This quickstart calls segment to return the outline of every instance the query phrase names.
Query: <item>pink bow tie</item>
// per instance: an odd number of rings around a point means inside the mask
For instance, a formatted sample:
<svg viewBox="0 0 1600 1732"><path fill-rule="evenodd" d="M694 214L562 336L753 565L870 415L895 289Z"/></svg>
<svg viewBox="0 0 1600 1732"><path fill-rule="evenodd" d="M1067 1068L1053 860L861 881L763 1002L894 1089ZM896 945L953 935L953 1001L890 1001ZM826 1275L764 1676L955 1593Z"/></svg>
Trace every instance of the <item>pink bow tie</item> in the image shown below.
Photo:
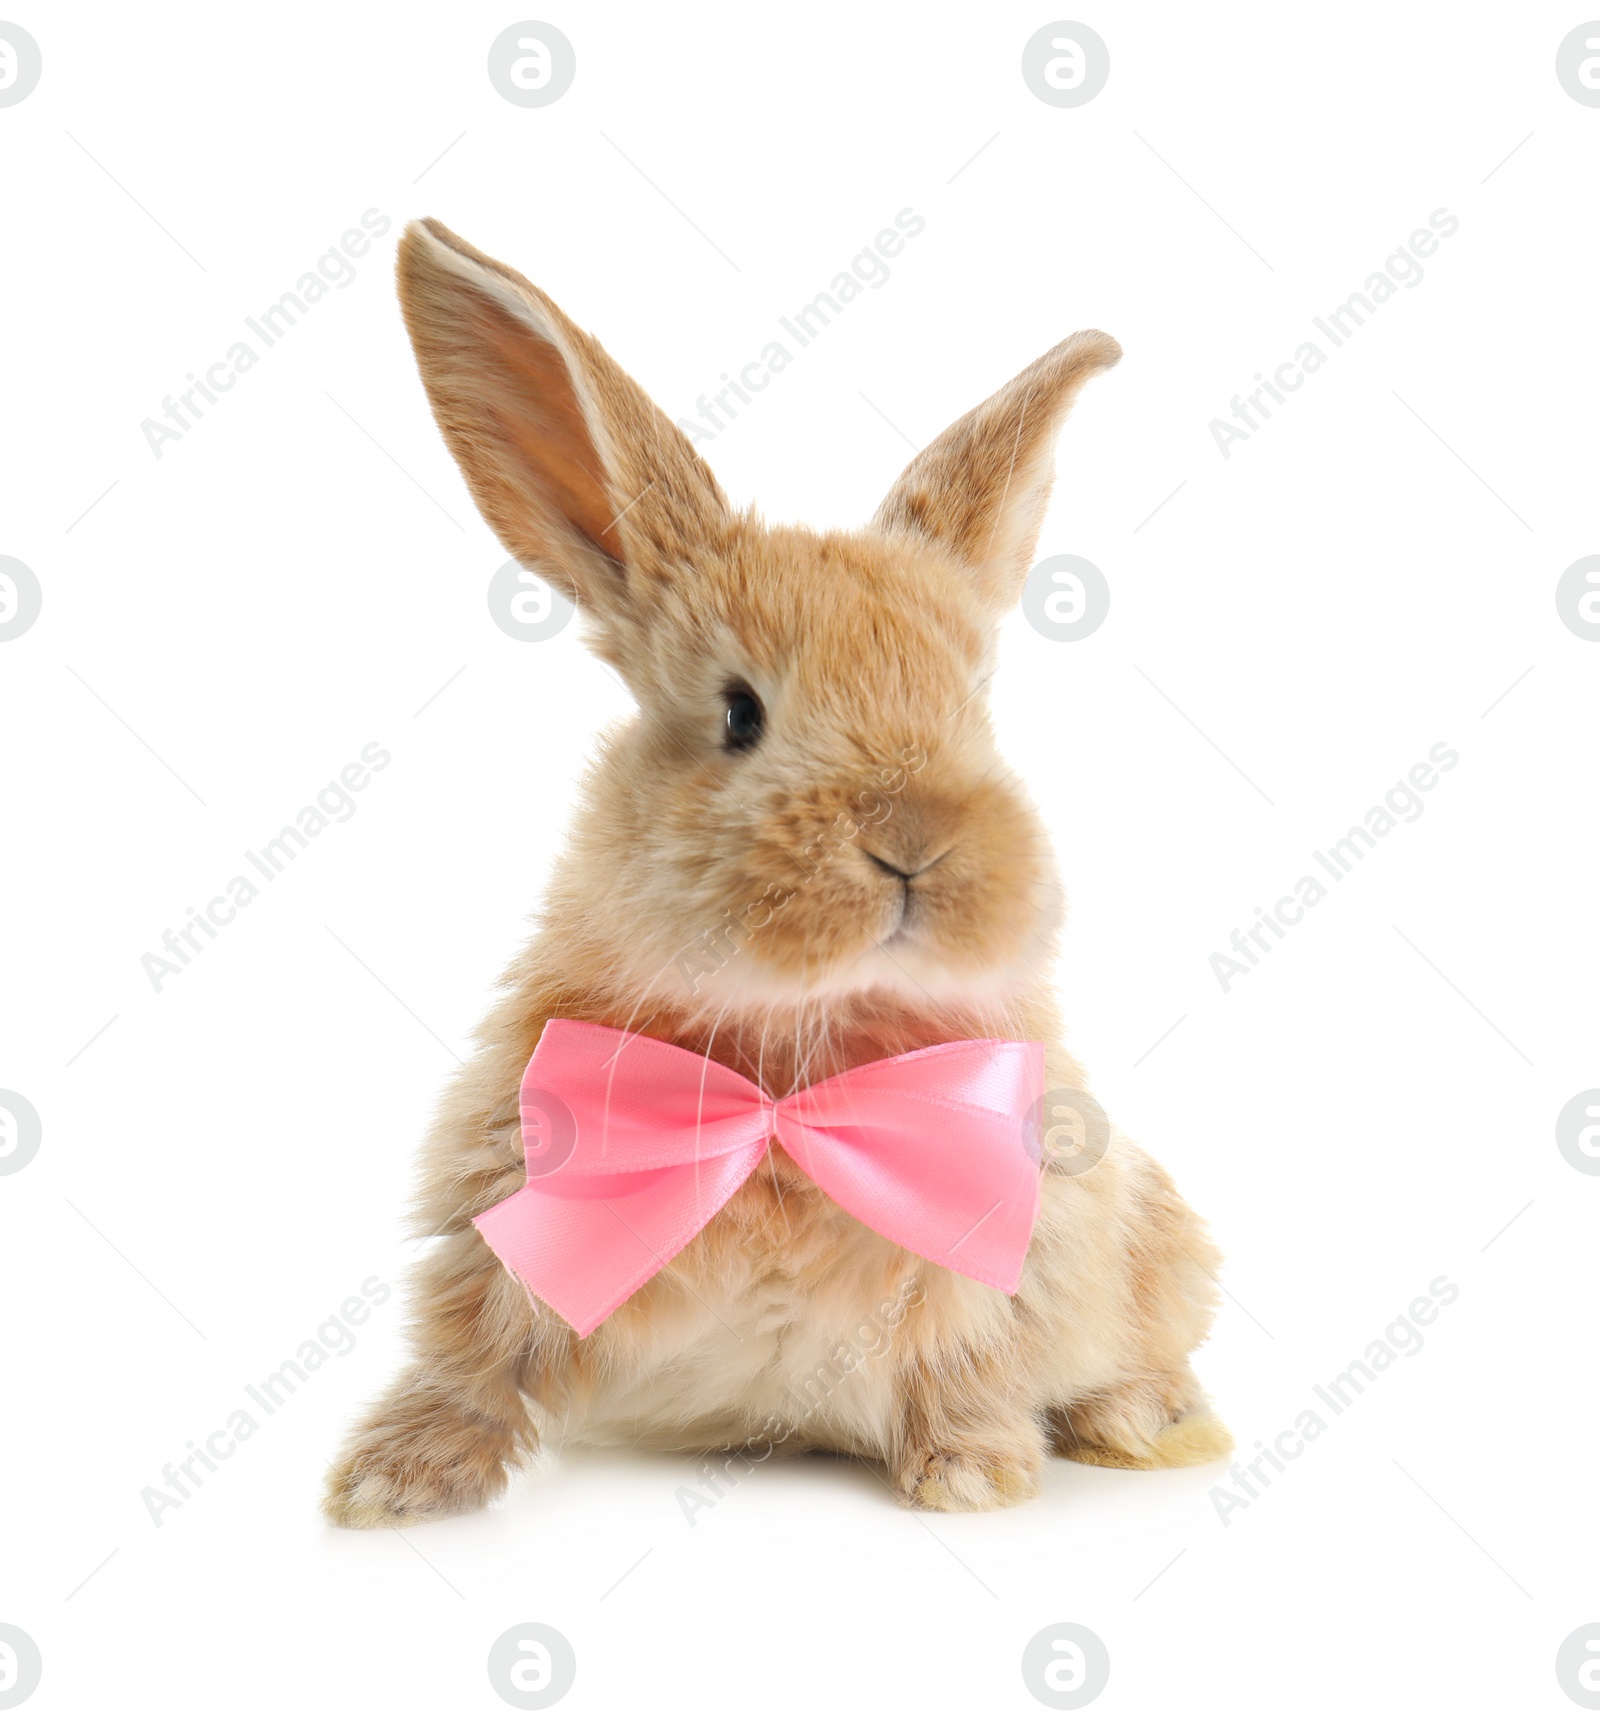
<svg viewBox="0 0 1600 1732"><path fill-rule="evenodd" d="M772 1138L837 1204L873 1230L921 1257L1014 1294L1039 1207L1038 1133L1029 1116L1044 1093L1042 1044L999 1040L957 1041L870 1063L779 1100L717 1062L665 1042L585 1022L554 1019L547 1023L522 1079L521 1112L528 1180L523 1189L476 1217L474 1224L502 1263L585 1337L679 1252L729 1200L761 1161Z"/></svg>

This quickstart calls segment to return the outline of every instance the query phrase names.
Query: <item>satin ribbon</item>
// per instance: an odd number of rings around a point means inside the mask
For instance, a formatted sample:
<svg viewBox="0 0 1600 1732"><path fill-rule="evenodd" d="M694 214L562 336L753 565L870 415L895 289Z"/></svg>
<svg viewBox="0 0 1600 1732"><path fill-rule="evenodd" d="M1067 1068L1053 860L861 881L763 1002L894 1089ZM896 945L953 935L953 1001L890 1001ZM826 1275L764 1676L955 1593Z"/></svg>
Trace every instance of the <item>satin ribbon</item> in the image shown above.
<svg viewBox="0 0 1600 1732"><path fill-rule="evenodd" d="M778 1100L731 1069L675 1045L586 1022L548 1021L521 1081L521 1112L527 1174L526 1186L473 1221L500 1261L585 1337L676 1255L718 1213L760 1163L772 1138L844 1210L879 1234L925 1259L1014 1294L1039 1208L1039 1128L1033 1121L1044 1090L1042 1044L1000 1040L958 1041L875 1061Z"/></svg>

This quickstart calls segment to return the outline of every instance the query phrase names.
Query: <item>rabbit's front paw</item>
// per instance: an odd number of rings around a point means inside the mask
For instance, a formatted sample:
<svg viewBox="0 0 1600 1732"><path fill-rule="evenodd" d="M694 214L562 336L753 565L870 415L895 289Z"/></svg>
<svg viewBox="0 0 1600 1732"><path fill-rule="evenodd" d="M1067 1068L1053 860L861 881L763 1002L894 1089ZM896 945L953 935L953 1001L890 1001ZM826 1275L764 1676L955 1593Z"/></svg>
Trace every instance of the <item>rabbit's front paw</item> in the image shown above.
<svg viewBox="0 0 1600 1732"><path fill-rule="evenodd" d="M988 1446L964 1443L919 1451L898 1474L900 1494L911 1507L945 1512L991 1510L1023 1502L1038 1494L1040 1466L1039 1454L1010 1444Z"/></svg>
<svg viewBox="0 0 1600 1732"><path fill-rule="evenodd" d="M358 1431L328 1475L323 1511L332 1522L350 1528L374 1528L410 1525L479 1509L506 1486L508 1441L499 1431L486 1431L465 1416L436 1412L424 1416L398 1414L375 1419Z"/></svg>

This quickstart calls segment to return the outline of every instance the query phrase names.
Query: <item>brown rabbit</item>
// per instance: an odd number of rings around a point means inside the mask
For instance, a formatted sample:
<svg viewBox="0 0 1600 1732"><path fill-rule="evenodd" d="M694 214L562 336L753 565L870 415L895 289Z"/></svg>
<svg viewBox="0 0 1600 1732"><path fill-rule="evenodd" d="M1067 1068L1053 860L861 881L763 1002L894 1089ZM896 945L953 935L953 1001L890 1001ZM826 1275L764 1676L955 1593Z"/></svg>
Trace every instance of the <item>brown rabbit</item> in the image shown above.
<svg viewBox="0 0 1600 1732"><path fill-rule="evenodd" d="M1102 1464L1144 1468L1212 1459L1232 1447L1187 1367L1216 1304L1216 1251L1159 1166L1115 1132L1098 1160L1044 1161L1041 1212L1015 1298L916 1257L847 1216L777 1146L708 1227L584 1340L500 1264L470 1222L525 1182L518 1084L547 1019L563 1017L637 1031L707 1055L779 1095L870 1060L951 1040L996 1037L1045 1043L1047 1087L1081 1090L1084 1074L1059 1044L1049 979L1062 896L1040 820L995 752L985 700L1001 617L1018 599L1052 483L1052 439L1083 382L1120 358L1116 342L1093 330L1066 339L938 437L908 466L865 531L817 534L734 511L685 437L597 343L531 284L430 220L408 228L398 252L400 301L435 416L482 512L510 553L577 603L595 649L627 680L640 712L604 743L532 943L512 967L432 1130L413 1226L442 1236L414 1280L414 1360L356 1430L330 1475L326 1513L350 1527L413 1523L483 1506L546 1436L701 1450L833 1449L881 1464L902 1500L940 1511L994 1508L1034 1494L1047 1450ZM898 786L869 829L853 829L862 790Z"/></svg>

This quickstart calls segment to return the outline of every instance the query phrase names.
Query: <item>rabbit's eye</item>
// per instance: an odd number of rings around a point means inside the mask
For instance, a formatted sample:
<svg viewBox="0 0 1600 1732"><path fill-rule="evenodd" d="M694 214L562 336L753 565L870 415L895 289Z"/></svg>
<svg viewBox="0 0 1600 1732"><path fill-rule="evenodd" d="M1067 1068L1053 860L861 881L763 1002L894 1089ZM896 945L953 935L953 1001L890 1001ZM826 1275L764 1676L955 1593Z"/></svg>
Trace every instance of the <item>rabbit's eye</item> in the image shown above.
<svg viewBox="0 0 1600 1732"><path fill-rule="evenodd" d="M764 725L764 710L754 694L743 688L734 688L728 692L723 743L728 749L742 751L753 747L761 737Z"/></svg>

